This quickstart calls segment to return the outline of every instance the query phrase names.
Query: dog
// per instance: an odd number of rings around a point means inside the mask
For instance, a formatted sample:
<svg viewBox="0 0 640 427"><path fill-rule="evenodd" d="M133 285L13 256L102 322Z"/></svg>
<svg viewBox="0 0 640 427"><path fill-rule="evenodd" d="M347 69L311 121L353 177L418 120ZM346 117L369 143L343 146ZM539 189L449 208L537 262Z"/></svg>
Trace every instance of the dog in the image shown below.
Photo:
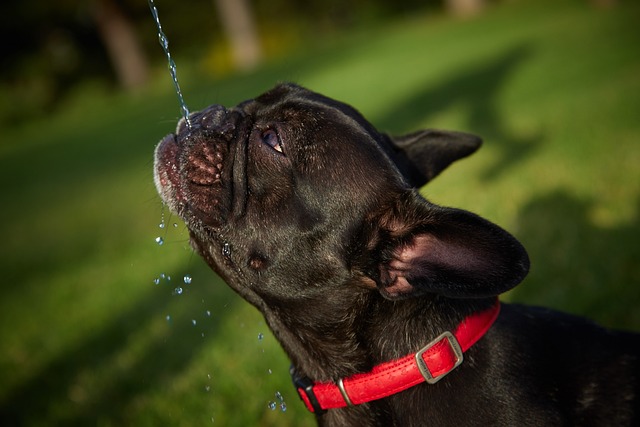
<svg viewBox="0 0 640 427"><path fill-rule="evenodd" d="M164 203L187 224L193 249L240 295L259 310L291 360L295 389L321 426L607 426L640 425L640 334L606 330L586 320L546 309L500 303L497 296L519 284L529 271L528 253L513 236L485 219L464 210L437 206L421 197L417 190L452 163L477 151L482 139L466 133L424 129L398 138L378 132L355 108L293 84L280 84L266 93L229 109L215 104L180 121L175 134L167 135L155 148L155 184Z"/></svg>

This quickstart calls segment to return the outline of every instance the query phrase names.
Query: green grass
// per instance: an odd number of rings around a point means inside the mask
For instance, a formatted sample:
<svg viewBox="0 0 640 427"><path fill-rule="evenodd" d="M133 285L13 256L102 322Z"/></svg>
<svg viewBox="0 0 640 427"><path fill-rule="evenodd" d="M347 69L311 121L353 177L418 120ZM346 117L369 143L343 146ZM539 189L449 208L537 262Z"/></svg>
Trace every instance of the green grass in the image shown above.
<svg viewBox="0 0 640 427"><path fill-rule="evenodd" d="M3 129L0 156L1 291L0 306L0 419L3 425L145 425L306 426L314 425L288 382L288 362L257 312L234 294L189 250L184 226L164 211L152 185L153 144L174 128L179 109L164 69L153 89L138 97L100 95L100 91L88 90L50 117L18 128ZM455 21L444 17L423 15L311 46L308 51L268 65L251 75L212 81L185 64L179 69L187 103L194 110L215 102L231 104L253 96L281 80L293 80L357 106L380 129L401 133L428 126L465 130L482 135L486 143L480 152L456 165L422 190L432 201L473 210L512 231L527 246L533 262L530 276L504 299L546 305L588 316L610 327L640 330L640 232L638 214L640 199L640 64L637 2L628 1L611 10L594 10L581 1L559 2L512 2L471 21ZM279 390L284 397L288 411L271 411L267 405ZM186 273L194 277L181 296L174 293ZM172 276L156 286L152 281L162 273ZM160 234L166 239L161 247L153 242ZM168 228L158 228L163 211Z"/></svg>

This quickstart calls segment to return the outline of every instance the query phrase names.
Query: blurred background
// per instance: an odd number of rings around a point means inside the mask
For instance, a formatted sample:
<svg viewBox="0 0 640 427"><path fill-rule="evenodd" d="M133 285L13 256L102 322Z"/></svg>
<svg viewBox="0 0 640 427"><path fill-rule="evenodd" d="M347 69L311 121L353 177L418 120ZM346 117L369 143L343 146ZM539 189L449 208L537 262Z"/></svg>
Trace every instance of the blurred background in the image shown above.
<svg viewBox="0 0 640 427"><path fill-rule="evenodd" d="M142 0L5 0L0 7L0 296L0 424L4 426L77 425L136 425L313 426L313 421L290 386L287 360L257 311L236 296L190 251L185 226L162 206L153 186L152 157L155 144L174 129L181 113L148 4ZM193 111L214 103L232 105L261 93L281 81L292 81L354 105L383 132L404 133L428 126L480 134L486 143L477 154L452 166L420 191L433 202L472 210L511 231L526 245L532 260L532 271L521 285L504 296L503 300L545 305L589 317L605 326L640 331L640 49L640 2L625 0L309 0L156 0L188 108Z"/></svg>

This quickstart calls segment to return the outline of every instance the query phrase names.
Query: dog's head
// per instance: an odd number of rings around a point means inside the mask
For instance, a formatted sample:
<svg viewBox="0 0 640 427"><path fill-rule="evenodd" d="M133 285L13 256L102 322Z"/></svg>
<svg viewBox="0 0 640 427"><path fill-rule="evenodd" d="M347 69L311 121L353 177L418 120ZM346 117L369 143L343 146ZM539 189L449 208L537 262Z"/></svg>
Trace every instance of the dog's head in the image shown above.
<svg viewBox="0 0 640 427"><path fill-rule="evenodd" d="M193 247L237 292L255 305L314 298L320 300L334 292L379 292L387 299L398 299L427 293L459 298L496 295L518 284L528 271L528 257L519 243L502 229L466 211L439 207L421 198L415 190L453 162L476 151L481 139L464 133L426 130L395 139L379 132L352 107L294 85L280 85L265 94L230 109L215 105L190 116L191 127L181 120L175 134L167 135L157 147L155 157L155 180L158 191L169 208L184 220L190 232Z"/></svg>

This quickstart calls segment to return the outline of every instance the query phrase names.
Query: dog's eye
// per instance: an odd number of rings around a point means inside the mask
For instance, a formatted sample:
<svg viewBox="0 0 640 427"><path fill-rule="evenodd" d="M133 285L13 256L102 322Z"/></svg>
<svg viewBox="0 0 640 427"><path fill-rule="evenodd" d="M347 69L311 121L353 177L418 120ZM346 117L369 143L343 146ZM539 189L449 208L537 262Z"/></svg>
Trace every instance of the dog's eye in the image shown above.
<svg viewBox="0 0 640 427"><path fill-rule="evenodd" d="M278 134L275 130L271 129L266 129L261 135L262 142L269 146L273 149L283 154L283 148L282 143Z"/></svg>

